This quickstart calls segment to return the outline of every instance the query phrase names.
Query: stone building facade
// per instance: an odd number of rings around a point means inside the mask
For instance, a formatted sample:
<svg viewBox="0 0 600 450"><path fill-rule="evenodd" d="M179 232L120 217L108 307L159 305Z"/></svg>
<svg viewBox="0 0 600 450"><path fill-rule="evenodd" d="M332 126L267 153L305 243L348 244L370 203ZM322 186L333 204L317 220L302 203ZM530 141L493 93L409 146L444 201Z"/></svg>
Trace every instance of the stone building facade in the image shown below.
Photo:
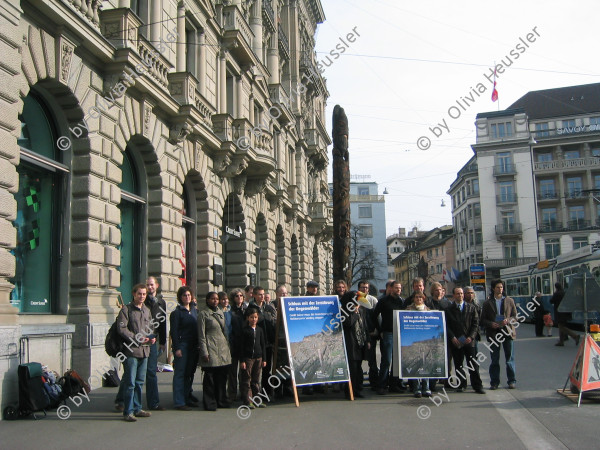
<svg viewBox="0 0 600 450"><path fill-rule="evenodd" d="M0 363L1 404L15 399L16 367L20 362L39 361L60 372L73 366L86 378L101 372L108 362L103 345L106 332L116 316L118 295L128 303L132 285L151 275L158 277L163 295L171 304L181 283L194 287L201 305L208 290L227 290L256 282L272 292L279 283L287 284L293 295L301 294L307 279L325 283L329 276L331 248L331 217L327 175L329 138L325 128L325 104L328 94L324 79L315 67L315 27L325 19L320 0L188 0L177 2L162 0L50 0L26 2L0 1L0 46L3 56L0 89Z"/></svg>

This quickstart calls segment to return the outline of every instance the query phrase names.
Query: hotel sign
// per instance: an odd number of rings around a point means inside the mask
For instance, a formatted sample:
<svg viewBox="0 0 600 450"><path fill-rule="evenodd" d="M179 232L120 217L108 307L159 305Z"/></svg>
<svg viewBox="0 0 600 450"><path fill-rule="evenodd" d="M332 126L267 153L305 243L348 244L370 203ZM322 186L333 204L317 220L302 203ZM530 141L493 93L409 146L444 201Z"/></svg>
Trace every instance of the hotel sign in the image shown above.
<svg viewBox="0 0 600 450"><path fill-rule="evenodd" d="M570 134L576 133L596 131L600 131L600 124L596 125L597 124L590 124L592 125L587 125L571 127L557 128L556 131L557 135Z"/></svg>

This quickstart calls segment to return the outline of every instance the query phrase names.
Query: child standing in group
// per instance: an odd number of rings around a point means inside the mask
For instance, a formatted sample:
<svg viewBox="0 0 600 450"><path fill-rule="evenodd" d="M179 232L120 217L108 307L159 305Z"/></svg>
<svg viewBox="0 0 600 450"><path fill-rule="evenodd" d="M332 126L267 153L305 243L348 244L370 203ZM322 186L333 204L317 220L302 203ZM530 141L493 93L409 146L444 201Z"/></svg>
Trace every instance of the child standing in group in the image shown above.
<svg viewBox="0 0 600 450"><path fill-rule="evenodd" d="M255 404L251 398L256 397L259 391L262 368L266 366L266 361L262 361L266 354L266 347L265 336L262 328L257 326L259 318L259 313L257 308L249 306L245 312L246 323L242 329L241 335L239 340L240 346L239 352L240 358L240 367L242 372L241 391L242 403L252 409L256 407L267 407L264 403ZM252 393L252 397L248 394Z"/></svg>
<svg viewBox="0 0 600 450"><path fill-rule="evenodd" d="M551 337L552 335L552 331L553 323L551 315L549 311L545 310L544 311L543 313L544 331L547 337Z"/></svg>

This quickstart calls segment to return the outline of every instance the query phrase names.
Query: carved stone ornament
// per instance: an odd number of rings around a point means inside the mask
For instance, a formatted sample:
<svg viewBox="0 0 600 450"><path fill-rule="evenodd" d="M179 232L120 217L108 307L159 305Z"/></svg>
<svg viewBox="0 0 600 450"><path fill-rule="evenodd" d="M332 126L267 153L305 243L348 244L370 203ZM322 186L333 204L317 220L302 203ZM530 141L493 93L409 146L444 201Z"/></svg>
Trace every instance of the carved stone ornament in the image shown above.
<svg viewBox="0 0 600 450"><path fill-rule="evenodd" d="M102 33L106 39L111 40L109 39L118 38L120 35L120 26L119 22L112 22L110 23L103 23L102 26Z"/></svg>
<svg viewBox="0 0 600 450"><path fill-rule="evenodd" d="M192 127L187 123L183 123L181 124L177 124L171 127L169 131L169 143L175 144L183 142L187 136L191 133Z"/></svg>
<svg viewBox="0 0 600 450"><path fill-rule="evenodd" d="M275 197L270 199L269 202L269 212L273 212L282 207L283 203L282 197L278 196Z"/></svg>
<svg viewBox="0 0 600 450"><path fill-rule="evenodd" d="M149 133L149 128L152 111L151 107L148 105L144 105L143 127L143 132L144 136L148 137Z"/></svg>
<svg viewBox="0 0 600 450"><path fill-rule="evenodd" d="M184 83L180 82L169 83L169 88L171 95L181 95L183 92L183 84Z"/></svg>
<svg viewBox="0 0 600 450"><path fill-rule="evenodd" d="M189 102L190 104L194 104L195 102L195 86L191 83L189 83L188 88L188 92Z"/></svg>
<svg viewBox="0 0 600 450"><path fill-rule="evenodd" d="M201 172L201 165L203 154L202 148L202 144L199 142L194 142L194 167L197 172Z"/></svg>
<svg viewBox="0 0 600 450"><path fill-rule="evenodd" d="M225 176L225 173L228 167L231 163L231 160L228 154L224 154L218 155L213 158L214 162L213 168L215 173L221 177Z"/></svg>
<svg viewBox="0 0 600 450"><path fill-rule="evenodd" d="M268 183L268 177L258 179L254 179L247 181L245 191L245 196L250 197L260 193L264 192L265 189Z"/></svg>
<svg viewBox="0 0 600 450"><path fill-rule="evenodd" d="M68 83L69 78L74 47L65 42L63 42L61 46L61 50L60 65L61 63L60 72L60 81L66 84Z"/></svg>

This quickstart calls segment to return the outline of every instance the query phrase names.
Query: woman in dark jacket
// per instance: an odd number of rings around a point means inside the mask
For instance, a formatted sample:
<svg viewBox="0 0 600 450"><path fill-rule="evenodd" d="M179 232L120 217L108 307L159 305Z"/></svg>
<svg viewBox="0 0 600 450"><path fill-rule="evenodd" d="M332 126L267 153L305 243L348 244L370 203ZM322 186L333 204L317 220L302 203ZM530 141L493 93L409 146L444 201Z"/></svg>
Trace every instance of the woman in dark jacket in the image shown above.
<svg viewBox="0 0 600 450"><path fill-rule="evenodd" d="M191 397L192 384L198 361L198 341L197 310L192 304L193 294L189 287L181 286L177 293L178 307L170 314L170 332L174 357L173 398L175 409L190 411L191 406L198 406L197 402Z"/></svg>
<svg viewBox="0 0 600 450"><path fill-rule="evenodd" d="M369 347L367 328L367 316L366 309L360 306L355 299L357 291L345 292L340 301L343 311L342 315L345 319L342 324L344 335L351 382L354 396L362 399L363 379L362 361L367 359L367 351ZM349 396L349 389L347 384L345 390L347 398Z"/></svg>

